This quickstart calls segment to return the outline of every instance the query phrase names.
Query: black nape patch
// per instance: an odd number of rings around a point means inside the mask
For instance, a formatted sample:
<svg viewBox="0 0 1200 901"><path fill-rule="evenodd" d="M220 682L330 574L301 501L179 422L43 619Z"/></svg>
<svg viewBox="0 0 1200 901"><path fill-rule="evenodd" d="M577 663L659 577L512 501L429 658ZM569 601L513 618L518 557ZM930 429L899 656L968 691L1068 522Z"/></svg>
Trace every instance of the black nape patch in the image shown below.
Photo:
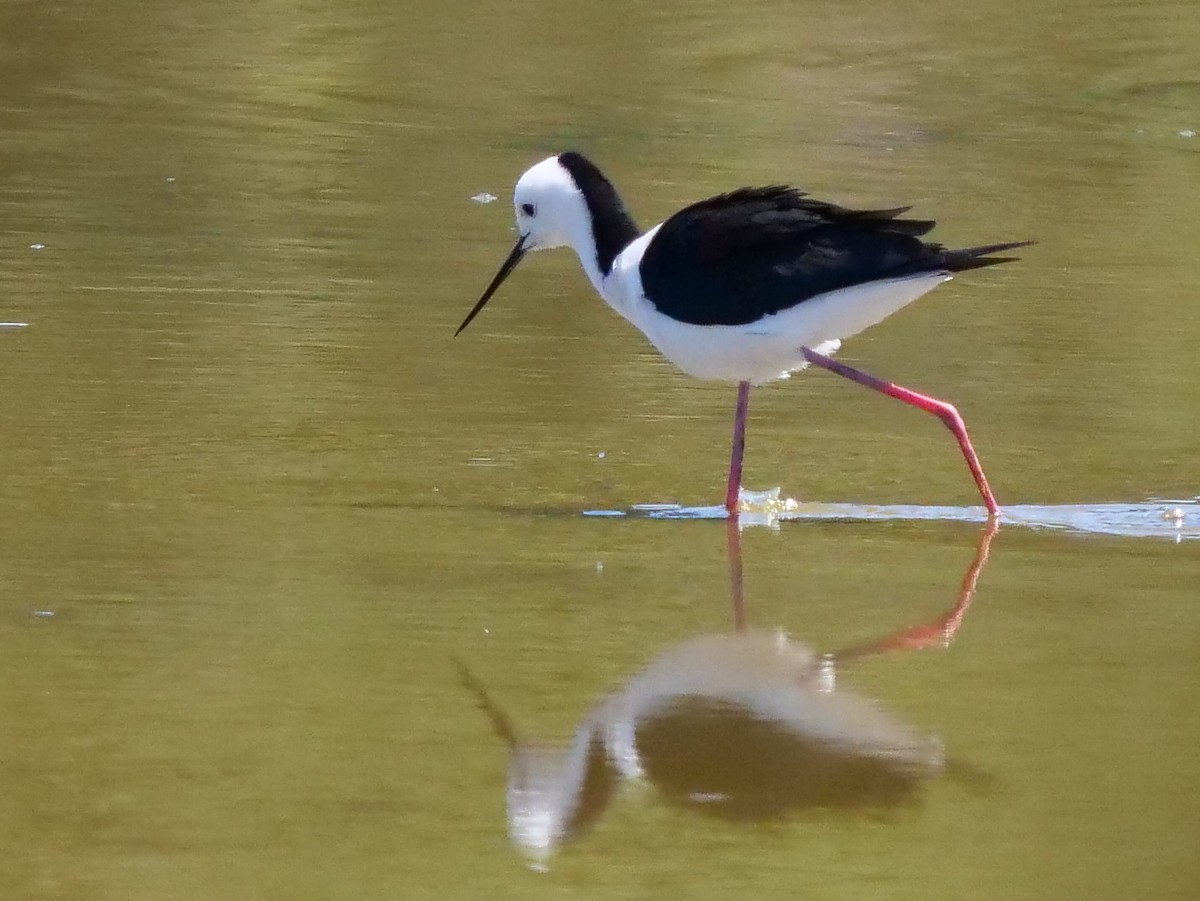
<svg viewBox="0 0 1200 901"><path fill-rule="evenodd" d="M639 234L639 230L613 185L590 160L577 152L569 151L559 154L557 160L568 172L583 195L591 217L593 234L596 245L597 264L602 274L610 273L616 256Z"/></svg>

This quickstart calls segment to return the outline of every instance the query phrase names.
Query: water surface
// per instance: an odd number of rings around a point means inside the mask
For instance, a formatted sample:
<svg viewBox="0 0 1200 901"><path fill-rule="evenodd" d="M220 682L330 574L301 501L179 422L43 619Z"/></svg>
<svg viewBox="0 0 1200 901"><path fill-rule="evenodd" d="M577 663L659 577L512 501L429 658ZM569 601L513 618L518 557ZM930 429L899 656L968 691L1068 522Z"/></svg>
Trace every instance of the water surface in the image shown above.
<svg viewBox="0 0 1200 901"><path fill-rule="evenodd" d="M349 5L6 3L0 11L0 319L0 332L0 781L0 896L17 899L614 897L1185 898L1195 895L1200 600L1197 262L1200 18L1193 3L974 3L958 9L856 3L424 5L365 2ZM734 390L682 378L594 296L568 253L530 259L462 338L449 337L510 246L510 186L525 166L565 146L587 151L612 175L646 226L688 201L737 185L785 180L844 204L914 204L949 245L1036 238L1021 263L957 279L845 347L846 361L957 403L1007 515L951 644L857 658L836 681L945 749L947 773L920 781L902 804L804 806L755 821L711 816L650 784L624 783L586 833L560 845L537 873L508 837L508 748L461 677L464 663L524 739L565 746L596 700L620 691L666 650L696 636L778 630L818 654L873 644L953 613L982 536L974 489L951 438L930 418L822 373L805 373L753 393L745 483L798 499L794 516L742 534L741 582L732 576L725 525L706 512L722 495Z"/></svg>

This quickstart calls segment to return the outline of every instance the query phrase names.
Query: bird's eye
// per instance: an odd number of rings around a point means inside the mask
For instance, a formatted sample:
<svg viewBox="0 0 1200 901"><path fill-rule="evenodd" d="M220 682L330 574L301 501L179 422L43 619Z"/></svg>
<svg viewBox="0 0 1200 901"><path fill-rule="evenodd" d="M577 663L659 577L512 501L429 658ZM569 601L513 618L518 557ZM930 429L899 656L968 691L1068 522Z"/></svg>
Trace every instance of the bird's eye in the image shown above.
<svg viewBox="0 0 1200 901"><path fill-rule="evenodd" d="M524 215L531 217L535 216L536 212L536 208L534 204L526 202L521 204L521 210Z"/></svg>

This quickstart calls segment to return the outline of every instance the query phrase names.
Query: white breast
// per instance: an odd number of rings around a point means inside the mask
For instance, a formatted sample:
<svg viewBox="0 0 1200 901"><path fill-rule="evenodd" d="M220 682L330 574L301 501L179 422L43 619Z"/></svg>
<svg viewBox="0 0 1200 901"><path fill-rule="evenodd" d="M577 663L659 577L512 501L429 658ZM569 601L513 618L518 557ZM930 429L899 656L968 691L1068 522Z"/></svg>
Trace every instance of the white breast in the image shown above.
<svg viewBox="0 0 1200 901"><path fill-rule="evenodd" d="M734 326L685 324L660 313L644 294L638 264L658 225L625 248L600 286L603 297L615 310L636 326L667 359L691 376L703 379L761 383L784 377L806 365L798 349L805 346L826 354L835 351L843 338L850 337L875 324L952 277L949 272L936 272L867 283L819 295L749 324Z"/></svg>

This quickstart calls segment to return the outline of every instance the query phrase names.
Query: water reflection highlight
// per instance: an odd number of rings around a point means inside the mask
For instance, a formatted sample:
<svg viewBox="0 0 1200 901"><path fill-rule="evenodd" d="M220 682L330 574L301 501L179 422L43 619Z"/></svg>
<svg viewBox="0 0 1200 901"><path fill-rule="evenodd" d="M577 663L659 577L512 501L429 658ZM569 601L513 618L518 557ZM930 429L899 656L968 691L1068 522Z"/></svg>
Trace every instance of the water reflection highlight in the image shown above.
<svg viewBox="0 0 1200 901"><path fill-rule="evenodd" d="M1177 543L1200 539L1200 498L1140 502L1042 505L1032 504L1005 506L1000 510L1003 524L1033 529L1137 538L1166 538ZM906 505L875 505L840 503L802 502L781 496L779 487L761 492L743 492L744 510L739 514L743 525L762 525L777 529L781 523L813 520L981 522L987 520L987 511L981 507ZM671 503L637 504L627 510L584 510L584 516L631 516L655 519L723 519L728 515L722 506L689 506Z"/></svg>

